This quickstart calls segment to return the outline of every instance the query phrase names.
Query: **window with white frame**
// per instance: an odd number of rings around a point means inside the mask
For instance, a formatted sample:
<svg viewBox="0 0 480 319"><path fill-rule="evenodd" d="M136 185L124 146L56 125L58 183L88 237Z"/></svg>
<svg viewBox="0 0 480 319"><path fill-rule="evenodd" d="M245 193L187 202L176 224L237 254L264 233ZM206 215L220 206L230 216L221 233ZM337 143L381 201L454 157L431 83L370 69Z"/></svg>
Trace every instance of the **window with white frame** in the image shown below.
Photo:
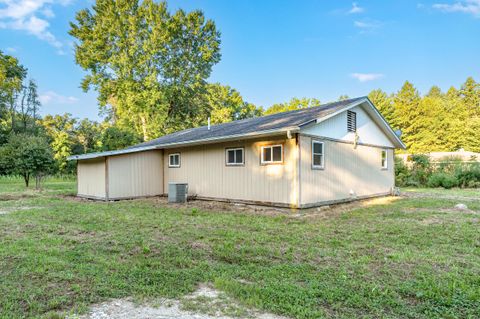
<svg viewBox="0 0 480 319"><path fill-rule="evenodd" d="M382 169L387 169L388 167L388 161L387 150L382 150L381 153L381 165Z"/></svg>
<svg viewBox="0 0 480 319"><path fill-rule="evenodd" d="M262 146L261 149L261 164L272 164L283 163L283 145L279 144L280 145L274 145Z"/></svg>
<svg viewBox="0 0 480 319"><path fill-rule="evenodd" d="M175 153L173 154L169 154L169 167L174 167L172 168L180 167L180 155L179 153Z"/></svg>
<svg viewBox="0 0 480 319"><path fill-rule="evenodd" d="M356 132L357 126L356 116L356 112L355 112L348 110L347 113L347 131L350 132Z"/></svg>
<svg viewBox="0 0 480 319"><path fill-rule="evenodd" d="M317 169L323 169L324 167L324 143L322 142L316 141L312 141L312 168Z"/></svg>
<svg viewBox="0 0 480 319"><path fill-rule="evenodd" d="M227 148L226 151L226 165L229 166L239 166L244 165L244 148Z"/></svg>

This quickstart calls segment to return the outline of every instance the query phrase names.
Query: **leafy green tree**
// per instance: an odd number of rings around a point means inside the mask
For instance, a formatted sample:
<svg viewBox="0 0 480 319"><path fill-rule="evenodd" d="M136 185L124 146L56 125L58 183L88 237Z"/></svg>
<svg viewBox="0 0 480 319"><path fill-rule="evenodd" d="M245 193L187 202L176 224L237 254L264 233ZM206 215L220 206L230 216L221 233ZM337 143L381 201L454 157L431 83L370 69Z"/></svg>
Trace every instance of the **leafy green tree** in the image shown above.
<svg viewBox="0 0 480 319"><path fill-rule="evenodd" d="M394 105L394 115L392 119L392 125L395 129L400 128L402 131L402 138L408 149L415 148L416 134L418 134L420 122L417 120L421 114L421 110L419 108L419 103L421 99L419 92L410 82L406 81L398 93L394 97L393 101Z"/></svg>
<svg viewBox="0 0 480 319"><path fill-rule="evenodd" d="M70 113L64 113L66 114L53 116L51 115L46 115L40 122L47 136L53 151L54 157L59 171L63 173L73 172L74 168L73 164L67 161L67 157L73 154L73 150L76 144L75 131L76 119L72 117Z"/></svg>
<svg viewBox="0 0 480 319"><path fill-rule="evenodd" d="M23 134L12 134L9 139L7 144L0 147L0 174L6 175L13 174L21 175L24 179L26 187L28 187L31 177L37 177L37 187L38 189L40 177L51 171L54 163L51 149L47 142L44 138Z"/></svg>
<svg viewBox="0 0 480 319"><path fill-rule="evenodd" d="M368 96L371 102L375 105L382 115L387 121L390 125L392 123L394 115L393 98L390 96L385 92L380 89L376 89L376 90L371 91Z"/></svg>
<svg viewBox="0 0 480 319"><path fill-rule="evenodd" d="M319 100L315 98L292 98L289 102L285 103L283 103L275 104L268 108L265 112L266 115L289 111L318 106L321 104L320 100Z"/></svg>
<svg viewBox="0 0 480 319"><path fill-rule="evenodd" d="M3 54L0 50L0 130L0 143L5 142L8 134L16 129L16 122L17 112L16 108L17 104L17 99L22 89L22 85L27 73L27 69L22 66L16 58Z"/></svg>
<svg viewBox="0 0 480 319"><path fill-rule="evenodd" d="M111 109L112 117L118 127L125 128L133 128L146 140L177 130L194 126L208 113L205 97L207 86L206 80L210 75L212 68L220 59L220 36L213 21L206 19L201 11L186 12L180 9L173 14L168 12L166 2L157 3L151 0L98 0L92 8L79 11L76 16L75 22L71 24L70 34L77 39L75 50L76 62L88 73L82 81L82 88L86 91L92 87L99 92L98 100L101 107Z"/></svg>
<svg viewBox="0 0 480 319"><path fill-rule="evenodd" d="M123 129L113 126L114 127L109 127L104 130L101 137L101 143L102 151L107 151L120 149L139 143L142 139L137 135L128 130Z"/></svg>
<svg viewBox="0 0 480 319"><path fill-rule="evenodd" d="M224 86L218 83L210 84L208 86L207 102L210 110L210 115L212 124L223 123L262 115L262 109L257 107L251 103L245 102L239 92L229 86Z"/></svg>
<svg viewBox="0 0 480 319"><path fill-rule="evenodd" d="M347 96L349 95L343 94L339 96L338 101L342 101L347 100L351 97Z"/></svg>
<svg viewBox="0 0 480 319"><path fill-rule="evenodd" d="M82 148L80 152L87 153L96 151L101 149L102 127L98 122L92 121L85 119L81 120L75 128L74 133L79 144Z"/></svg>

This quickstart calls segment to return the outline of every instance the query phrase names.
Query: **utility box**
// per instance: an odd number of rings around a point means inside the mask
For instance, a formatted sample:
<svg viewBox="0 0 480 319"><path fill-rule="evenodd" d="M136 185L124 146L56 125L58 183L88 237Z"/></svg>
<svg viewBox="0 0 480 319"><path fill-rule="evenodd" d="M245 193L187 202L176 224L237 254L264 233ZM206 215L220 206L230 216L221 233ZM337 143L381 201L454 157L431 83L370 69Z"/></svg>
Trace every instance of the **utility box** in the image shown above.
<svg viewBox="0 0 480 319"><path fill-rule="evenodd" d="M188 184L186 183L169 183L168 196L168 202L171 203L184 203L187 201L188 189Z"/></svg>

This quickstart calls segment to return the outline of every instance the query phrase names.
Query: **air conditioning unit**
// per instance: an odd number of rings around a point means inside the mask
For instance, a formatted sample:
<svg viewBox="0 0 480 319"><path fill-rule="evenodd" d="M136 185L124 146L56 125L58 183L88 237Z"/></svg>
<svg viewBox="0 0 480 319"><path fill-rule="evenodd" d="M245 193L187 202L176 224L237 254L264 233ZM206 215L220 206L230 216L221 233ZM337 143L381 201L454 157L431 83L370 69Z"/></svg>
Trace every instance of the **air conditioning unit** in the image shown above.
<svg viewBox="0 0 480 319"><path fill-rule="evenodd" d="M171 203L184 203L187 201L188 189L188 184L186 183L169 183L168 196L168 202Z"/></svg>

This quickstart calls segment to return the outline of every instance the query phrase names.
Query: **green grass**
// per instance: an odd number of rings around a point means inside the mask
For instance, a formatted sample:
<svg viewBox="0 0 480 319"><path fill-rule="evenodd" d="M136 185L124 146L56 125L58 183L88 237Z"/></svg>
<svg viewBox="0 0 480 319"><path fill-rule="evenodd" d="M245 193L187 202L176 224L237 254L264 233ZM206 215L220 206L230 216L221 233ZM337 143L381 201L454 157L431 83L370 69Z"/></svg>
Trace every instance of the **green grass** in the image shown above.
<svg viewBox="0 0 480 319"><path fill-rule="evenodd" d="M242 213L179 209L174 209L150 200L123 201L111 203L76 201L62 195L74 193L75 182L52 180L47 182L43 192L25 191L19 181L0 181L0 211L11 212L0 216L0 318L18 318L25 317L58 318L68 313L85 311L90 304L118 297L152 298L159 297L179 298L193 291L202 283L211 283L246 306L298 318L480 318L480 215L450 210L458 201L441 197L400 199L387 204L372 205L336 214L300 218ZM470 200L468 204L470 209L480 213L480 201ZM462 196L475 196L469 191L455 191Z"/></svg>

